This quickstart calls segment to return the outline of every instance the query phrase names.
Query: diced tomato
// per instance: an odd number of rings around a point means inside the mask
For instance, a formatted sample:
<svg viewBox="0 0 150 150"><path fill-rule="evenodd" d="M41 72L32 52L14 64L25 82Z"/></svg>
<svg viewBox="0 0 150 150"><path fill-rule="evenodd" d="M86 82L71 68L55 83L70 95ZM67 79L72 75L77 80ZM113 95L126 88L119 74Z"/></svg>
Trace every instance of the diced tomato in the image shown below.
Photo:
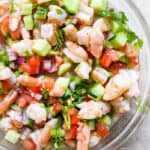
<svg viewBox="0 0 150 150"><path fill-rule="evenodd" d="M120 69L124 69L128 67L120 62L115 62L117 63L113 63L109 68L109 72L110 70L114 75L118 73Z"/></svg>
<svg viewBox="0 0 150 150"><path fill-rule="evenodd" d="M36 145L31 138L27 138L29 139L24 139L23 142L23 146L24 146L26 150L35 150L36 149Z"/></svg>
<svg viewBox="0 0 150 150"><path fill-rule="evenodd" d="M38 126L40 128L44 127L45 123L45 121L42 121L42 122L35 125Z"/></svg>
<svg viewBox="0 0 150 150"><path fill-rule="evenodd" d="M55 56L55 61L56 67L58 67L64 62L63 58L59 56Z"/></svg>
<svg viewBox="0 0 150 150"><path fill-rule="evenodd" d="M54 104L58 102L58 100L56 98L52 97L51 96L48 100L48 104Z"/></svg>
<svg viewBox="0 0 150 150"><path fill-rule="evenodd" d="M2 80L2 83L4 90L9 90L13 88L13 87L12 83L8 80L4 80L3 82Z"/></svg>
<svg viewBox="0 0 150 150"><path fill-rule="evenodd" d="M61 111L62 105L62 104L58 102L54 104L53 107L53 112L57 114L58 113Z"/></svg>
<svg viewBox="0 0 150 150"><path fill-rule="evenodd" d="M18 29L14 31L10 31L11 38L14 40L19 40L21 36L21 32L19 27Z"/></svg>
<svg viewBox="0 0 150 150"><path fill-rule="evenodd" d="M131 57L129 58L131 67L137 66L139 64L139 60L138 57Z"/></svg>
<svg viewBox="0 0 150 150"><path fill-rule="evenodd" d="M22 108L23 108L27 107L29 103L25 95L23 95L19 97L17 101L17 104Z"/></svg>
<svg viewBox="0 0 150 150"><path fill-rule="evenodd" d="M28 64L24 63L21 67L22 71L27 73L31 75L35 75L38 74L39 70L39 68L33 67Z"/></svg>
<svg viewBox="0 0 150 150"><path fill-rule="evenodd" d="M65 138L67 140L72 140L76 138L77 134L77 130L78 126L77 125L73 125L71 129L71 130L66 131Z"/></svg>
<svg viewBox="0 0 150 150"><path fill-rule="evenodd" d="M23 127L23 123L19 121L15 120L11 120L12 125L19 129Z"/></svg>
<svg viewBox="0 0 150 150"><path fill-rule="evenodd" d="M9 17L5 19L1 24L0 29L3 35L6 35L9 31Z"/></svg>
<svg viewBox="0 0 150 150"><path fill-rule="evenodd" d="M77 110L74 108L70 108L67 113L71 116L72 115L77 115Z"/></svg>
<svg viewBox="0 0 150 150"><path fill-rule="evenodd" d="M51 90L54 86L54 82L55 84L54 79L50 78L46 78L44 81L44 88Z"/></svg>
<svg viewBox="0 0 150 150"><path fill-rule="evenodd" d="M106 124L102 122L98 122L96 126L96 130L98 135L103 138L104 137L109 133L109 129L107 125Z"/></svg>
<svg viewBox="0 0 150 150"><path fill-rule="evenodd" d="M110 48L106 49L102 56L100 60L100 64L105 67L108 68L111 64L113 61L117 61L119 58L118 54L113 50L113 49Z"/></svg>
<svg viewBox="0 0 150 150"><path fill-rule="evenodd" d="M77 114L75 115L71 115L71 124L74 125L79 123L80 119L79 119Z"/></svg>
<svg viewBox="0 0 150 150"><path fill-rule="evenodd" d="M35 87L29 88L35 93L40 93L42 88L41 86L37 86L39 87Z"/></svg>
<svg viewBox="0 0 150 150"><path fill-rule="evenodd" d="M28 62L29 65L36 68L40 66L41 59L39 58L41 57L35 56L31 57L30 57L27 62Z"/></svg>

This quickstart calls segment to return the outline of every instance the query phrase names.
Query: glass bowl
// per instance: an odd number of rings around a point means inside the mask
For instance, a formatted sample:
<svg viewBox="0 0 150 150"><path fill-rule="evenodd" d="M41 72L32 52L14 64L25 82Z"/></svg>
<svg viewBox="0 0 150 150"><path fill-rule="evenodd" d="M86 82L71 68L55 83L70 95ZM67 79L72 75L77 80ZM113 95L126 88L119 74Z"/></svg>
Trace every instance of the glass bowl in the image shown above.
<svg viewBox="0 0 150 150"><path fill-rule="evenodd" d="M110 132L108 136L102 140L101 141L98 145L90 149L95 150L115 150L119 148L134 132L139 126L142 122L148 110L150 102L149 103L150 83L150 78L149 80L150 74L150 50L150 44L149 40L150 36L150 31L146 22L134 3L130 0L108 0L110 1L110 5L114 8L125 12L127 16L129 21L129 25L133 31L134 31L142 38L144 42L144 46L140 52L140 56L141 76L139 83L141 92L142 101L136 100L135 99L131 101L132 109L130 112L121 117L120 118L112 127ZM4 140L3 136L5 135L1 131L0 136L0 150L21 150L23 149L20 144L16 145L13 145ZM140 110L137 109L136 105L140 105ZM67 149L66 147L65 150Z"/></svg>

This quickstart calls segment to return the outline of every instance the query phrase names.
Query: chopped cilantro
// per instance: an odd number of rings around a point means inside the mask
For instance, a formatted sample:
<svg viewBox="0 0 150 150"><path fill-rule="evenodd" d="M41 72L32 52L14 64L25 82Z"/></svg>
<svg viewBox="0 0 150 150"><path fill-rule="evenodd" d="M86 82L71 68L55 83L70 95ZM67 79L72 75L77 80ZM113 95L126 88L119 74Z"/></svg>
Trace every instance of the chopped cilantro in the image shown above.
<svg viewBox="0 0 150 150"><path fill-rule="evenodd" d="M4 65L8 65L9 63L9 57L6 51L4 50L0 50L0 63L1 61Z"/></svg>
<svg viewBox="0 0 150 150"><path fill-rule="evenodd" d="M101 11L100 10L99 17L105 18L110 16L110 12L109 9L106 9Z"/></svg>
<svg viewBox="0 0 150 150"><path fill-rule="evenodd" d="M48 99L49 97L49 93L47 89L43 88L42 90L42 94L44 99Z"/></svg>
<svg viewBox="0 0 150 150"><path fill-rule="evenodd" d="M63 13L61 9L56 9L56 13L59 15L61 15Z"/></svg>

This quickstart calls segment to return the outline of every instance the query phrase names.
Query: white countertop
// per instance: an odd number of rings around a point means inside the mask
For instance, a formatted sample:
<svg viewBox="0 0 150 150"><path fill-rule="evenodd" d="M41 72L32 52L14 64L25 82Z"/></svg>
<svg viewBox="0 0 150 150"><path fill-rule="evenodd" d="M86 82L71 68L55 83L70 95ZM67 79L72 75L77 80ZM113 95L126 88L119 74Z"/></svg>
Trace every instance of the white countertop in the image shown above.
<svg viewBox="0 0 150 150"><path fill-rule="evenodd" d="M140 127L133 136L129 139L127 143L123 145L123 147L119 150L150 150L150 111L147 117L146 117L144 121ZM146 19L150 27L150 0L131 0L134 1L140 10L143 15Z"/></svg>

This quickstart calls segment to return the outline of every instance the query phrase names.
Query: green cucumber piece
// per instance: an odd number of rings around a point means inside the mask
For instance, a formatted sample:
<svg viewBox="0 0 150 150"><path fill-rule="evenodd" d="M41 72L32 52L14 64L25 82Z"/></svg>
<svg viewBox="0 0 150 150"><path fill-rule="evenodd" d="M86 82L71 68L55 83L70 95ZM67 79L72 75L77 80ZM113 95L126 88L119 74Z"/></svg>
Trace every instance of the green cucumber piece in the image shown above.
<svg viewBox="0 0 150 150"><path fill-rule="evenodd" d="M72 14L76 14L78 12L80 5L80 0L63 0L63 4L65 8L68 12Z"/></svg>
<svg viewBox="0 0 150 150"><path fill-rule="evenodd" d="M94 100L99 101L97 100L101 100L104 94L104 89L102 85L98 83L97 83L93 85L90 89L88 93L88 96Z"/></svg>
<svg viewBox="0 0 150 150"><path fill-rule="evenodd" d="M6 133L5 138L6 140L13 144L15 144L19 141L20 135L20 134L13 130L10 130Z"/></svg>
<svg viewBox="0 0 150 150"><path fill-rule="evenodd" d="M32 14L33 4L31 3L25 3L23 4L22 5L22 15L31 15Z"/></svg>
<svg viewBox="0 0 150 150"><path fill-rule="evenodd" d="M46 7L39 6L38 5L37 10L34 16L36 19L46 19L47 18L47 14L48 10Z"/></svg>
<svg viewBox="0 0 150 150"><path fill-rule="evenodd" d="M71 63L67 62L69 63L65 63L61 65L58 71L58 75L60 76L64 74L65 73L70 70L71 66L72 66Z"/></svg>
<svg viewBox="0 0 150 150"><path fill-rule="evenodd" d="M93 8L95 9L93 10L99 11L104 10L108 8L108 0L91 0L90 6Z"/></svg>
<svg viewBox="0 0 150 150"><path fill-rule="evenodd" d="M103 123L104 122L106 125L111 125L111 117L108 115L106 115L101 119Z"/></svg>
<svg viewBox="0 0 150 150"><path fill-rule="evenodd" d="M124 32L118 32L118 34L117 32L115 36L111 41L111 43L114 48L118 48L125 45L127 41L127 34Z"/></svg>
<svg viewBox="0 0 150 150"><path fill-rule="evenodd" d="M51 46L48 42L47 40L43 39L36 39L38 40L34 40L34 42L33 49L36 54L40 56L43 56L44 57L48 55L50 50L51 50Z"/></svg>
<svg viewBox="0 0 150 150"><path fill-rule="evenodd" d="M40 4L46 3L52 1L50 0L37 0L39 5Z"/></svg>
<svg viewBox="0 0 150 150"><path fill-rule="evenodd" d="M27 15L29 16L24 16L23 21L24 19L24 23L26 30L32 30L34 27L34 23L32 15Z"/></svg>
<svg viewBox="0 0 150 150"><path fill-rule="evenodd" d="M90 120L89 122L88 120L88 125L90 129L91 130L95 130L96 128L96 124L95 120Z"/></svg>

